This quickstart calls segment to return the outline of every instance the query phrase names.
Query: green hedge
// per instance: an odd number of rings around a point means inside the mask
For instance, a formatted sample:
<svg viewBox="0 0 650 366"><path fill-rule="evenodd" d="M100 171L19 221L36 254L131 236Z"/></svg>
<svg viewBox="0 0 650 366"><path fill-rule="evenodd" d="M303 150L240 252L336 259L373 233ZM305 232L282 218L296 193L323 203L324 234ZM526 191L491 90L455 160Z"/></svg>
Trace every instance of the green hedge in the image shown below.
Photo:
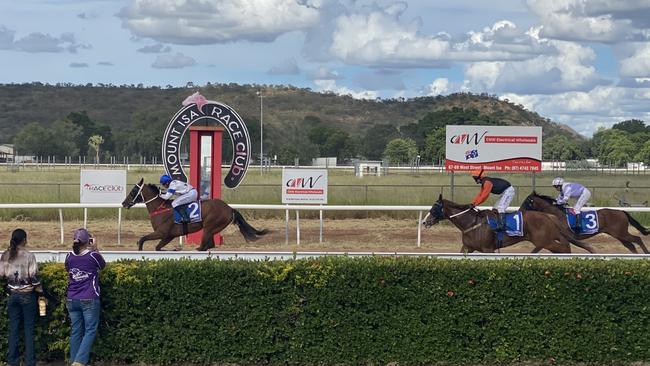
<svg viewBox="0 0 650 366"><path fill-rule="evenodd" d="M113 362L150 363L329 364L357 364L398 362L402 364L448 363L453 364L547 362L627 363L650 360L650 263L644 260L561 260L537 259L484 261L419 258L338 258L266 262L200 260L111 262L102 274L103 308L100 332L94 348L93 359ZM41 360L63 359L69 331L63 302L59 302L39 326L38 341ZM59 297L65 293L65 273L61 264L48 263L41 266L46 287ZM0 332L6 334L7 318L0 318ZM6 355L6 336L0 351Z"/></svg>

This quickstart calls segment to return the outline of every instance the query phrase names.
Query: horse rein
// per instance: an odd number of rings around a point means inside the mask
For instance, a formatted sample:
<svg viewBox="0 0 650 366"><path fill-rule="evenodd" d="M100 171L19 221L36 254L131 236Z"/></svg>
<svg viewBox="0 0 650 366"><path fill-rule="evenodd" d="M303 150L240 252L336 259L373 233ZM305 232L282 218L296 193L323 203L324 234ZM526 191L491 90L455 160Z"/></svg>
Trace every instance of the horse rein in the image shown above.
<svg viewBox="0 0 650 366"><path fill-rule="evenodd" d="M142 198L143 202L145 205L155 200L155 199L159 197L156 195L154 196L150 199L145 201L144 194L143 196L142 192L144 185L144 183L141 184L143 185L136 184L136 187L138 187L138 193L132 198L132 202L134 205L138 202L135 202L135 198L136 200L139 195Z"/></svg>
<svg viewBox="0 0 650 366"><path fill-rule="evenodd" d="M450 219L461 215L473 209L472 207L469 208L463 211L449 216L448 218Z"/></svg>

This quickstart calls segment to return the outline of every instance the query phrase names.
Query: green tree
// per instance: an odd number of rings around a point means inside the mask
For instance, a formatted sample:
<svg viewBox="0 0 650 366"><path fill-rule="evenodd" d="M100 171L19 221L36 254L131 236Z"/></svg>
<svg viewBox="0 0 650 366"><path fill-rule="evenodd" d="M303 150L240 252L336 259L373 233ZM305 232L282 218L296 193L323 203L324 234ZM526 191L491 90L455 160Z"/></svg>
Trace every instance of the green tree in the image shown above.
<svg viewBox="0 0 650 366"><path fill-rule="evenodd" d="M39 156L55 156L59 158L78 155L79 151L76 141L82 130L77 126L65 120L60 120L53 123L51 127L47 129L35 122L27 125L14 137L14 142L18 151L22 154L29 154Z"/></svg>
<svg viewBox="0 0 650 366"><path fill-rule="evenodd" d="M376 160L381 158L383 153L385 150L389 141L400 137L399 132L395 126L391 124L378 124L380 125L375 125L369 129L364 140L364 145L363 152L367 158Z"/></svg>
<svg viewBox="0 0 650 366"><path fill-rule="evenodd" d="M412 139L407 139L398 138L390 141L386 147L383 155L388 158L391 163L409 163L412 159L416 157L418 151L416 144Z"/></svg>
<svg viewBox="0 0 650 366"><path fill-rule="evenodd" d="M103 146L104 150L113 152L115 147L114 144L112 132L110 126L97 123L89 117L86 111L82 111L80 112L71 112L66 116L65 120L74 124L81 128L81 132L75 140L80 155L84 156L88 156L89 150L88 139L94 135L99 135L103 137L104 141Z"/></svg>
<svg viewBox="0 0 650 366"><path fill-rule="evenodd" d="M577 142L571 141L564 135L556 135L543 140L543 153L542 155L544 160L559 160L563 161L584 159L585 157L584 153Z"/></svg>
<svg viewBox="0 0 650 366"><path fill-rule="evenodd" d="M635 145L630 139L628 133L618 129L608 129L600 128L594 135L592 140L594 156L598 158L601 164L611 164L615 166L621 166L628 162L631 162L636 154L637 147Z"/></svg>
<svg viewBox="0 0 650 366"><path fill-rule="evenodd" d="M155 111L141 111L134 114L132 118L130 127L118 133L116 141L116 149L119 154L132 158L137 158L141 156L148 157L160 157L162 141L162 136L168 122L168 117L165 112Z"/></svg>
<svg viewBox="0 0 650 366"><path fill-rule="evenodd" d="M647 165L650 164L650 140L647 140L636 155L635 160L643 162Z"/></svg>
<svg viewBox="0 0 650 366"><path fill-rule="evenodd" d="M51 139L51 135L48 129L45 128L37 122L33 122L24 126L14 137L13 141L15 145L15 149L22 155L26 155L45 156L49 155Z"/></svg>
<svg viewBox="0 0 650 366"><path fill-rule="evenodd" d="M446 149L446 143L445 139L446 135L446 131L445 128L436 128L429 133L426 138L425 143L423 157L424 161L430 161L435 164L442 161L445 157Z"/></svg>
<svg viewBox="0 0 650 366"><path fill-rule="evenodd" d="M104 141L103 137L100 135L94 135L89 137L88 144L95 152L95 160L98 164L100 161L100 148Z"/></svg>
<svg viewBox="0 0 650 366"><path fill-rule="evenodd" d="M645 125L644 121L640 120L632 119L633 120L628 120L617 123L612 126L612 129L620 130L626 132L630 134L635 134L641 132L650 132L650 128Z"/></svg>

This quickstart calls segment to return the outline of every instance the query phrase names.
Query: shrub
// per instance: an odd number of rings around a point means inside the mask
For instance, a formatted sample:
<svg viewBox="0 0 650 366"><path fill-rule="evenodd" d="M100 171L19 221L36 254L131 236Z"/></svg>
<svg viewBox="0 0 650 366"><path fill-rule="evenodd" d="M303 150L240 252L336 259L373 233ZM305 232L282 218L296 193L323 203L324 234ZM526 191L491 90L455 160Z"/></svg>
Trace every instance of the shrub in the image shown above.
<svg viewBox="0 0 650 366"><path fill-rule="evenodd" d="M452 364L544 362L554 359L561 363L630 363L650 359L650 348L645 344L650 332L650 314L647 310L650 287L650 264L642 260L565 260L537 259L484 261L397 257L368 257L362 258L326 257L308 260L253 262L247 261L191 260L127 261L111 263L101 275L103 298L101 327L94 349L94 359L110 362L146 363L333 364L357 364L398 362L402 364ZM39 325L38 340L41 360L62 359L67 346L68 324L63 301L52 308L45 324ZM47 263L42 265L42 275L49 290L60 297L64 297L66 276L61 264ZM6 316L0 319L0 332L6 332ZM0 352L6 353L6 341L0 344Z"/></svg>

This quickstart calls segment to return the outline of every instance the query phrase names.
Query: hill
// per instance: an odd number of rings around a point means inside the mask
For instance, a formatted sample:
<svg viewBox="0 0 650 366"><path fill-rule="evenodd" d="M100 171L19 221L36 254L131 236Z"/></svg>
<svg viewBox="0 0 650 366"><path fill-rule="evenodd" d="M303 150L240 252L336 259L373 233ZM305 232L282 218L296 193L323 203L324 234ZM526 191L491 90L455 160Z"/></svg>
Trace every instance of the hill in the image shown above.
<svg viewBox="0 0 650 366"><path fill-rule="evenodd" d="M31 122L36 122L44 126L49 126L73 112L85 111L92 120L109 126L115 136L117 131L126 131L134 126L136 121L145 115L154 123L149 123L152 133L163 128L181 106L181 101L196 90L207 98L227 104L239 112L249 127L253 141L259 140L260 102L258 91L263 94L263 110L265 151L270 151L305 139L311 124L317 123L346 132L351 136L363 137L374 126L385 124L403 126L416 123L430 113L458 108L465 110L473 109L479 111L480 116L492 119L503 125L541 126L545 137L563 135L572 140L583 141L583 137L568 127L551 121L510 102L485 94L479 95L460 93L447 96L423 97L406 100L358 100L348 96L314 92L309 89L281 86L222 84L210 84L199 87L192 85L182 88L167 87L163 88L155 87L99 85L45 85L40 83L0 85L0 143L10 142L23 126Z"/></svg>

